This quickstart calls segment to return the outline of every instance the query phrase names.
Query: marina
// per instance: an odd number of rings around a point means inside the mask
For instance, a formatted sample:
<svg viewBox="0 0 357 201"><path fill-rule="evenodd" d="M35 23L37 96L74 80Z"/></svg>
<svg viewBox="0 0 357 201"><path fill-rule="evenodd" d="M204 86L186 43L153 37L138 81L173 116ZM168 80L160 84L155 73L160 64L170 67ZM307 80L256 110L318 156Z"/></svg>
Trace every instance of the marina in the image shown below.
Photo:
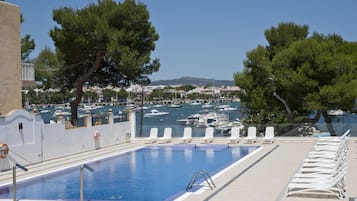
<svg viewBox="0 0 357 201"><path fill-rule="evenodd" d="M137 130L142 132L137 133L138 136L147 136L151 127L158 127L161 134L165 126L166 127L171 127L175 132L173 133L182 133L185 126L191 126L194 130L194 136L202 137L204 134L204 128L210 126L215 127L215 136L224 136L229 135L230 128L233 126L242 126L242 121L245 116L240 109L240 102L231 101L214 104L198 104L184 103L178 108L166 107L166 105L158 104L151 104L144 105L142 110L139 106L131 105L119 105L103 104L98 106L94 106L89 110L84 107L79 110L79 116L83 118L84 114L89 111L92 115L93 124L98 118L102 118L103 123L107 122L105 115L110 109L113 113L114 117L114 121L122 121L127 119L127 112L130 108L136 111ZM345 129L350 128L352 132L351 136L355 136L357 131L357 114L344 112L337 115L333 116L333 121L334 127L337 133L342 133ZM47 106L33 107L38 109L45 123L57 121L57 114L63 114L68 120L70 113L70 109L62 106L60 107L52 105L53 106ZM315 124L315 129L312 134L326 136L327 129L325 123L321 117L319 122ZM142 124L140 117L141 110L143 114ZM28 111L32 111L34 109L29 109ZM84 122L80 118L80 122Z"/></svg>

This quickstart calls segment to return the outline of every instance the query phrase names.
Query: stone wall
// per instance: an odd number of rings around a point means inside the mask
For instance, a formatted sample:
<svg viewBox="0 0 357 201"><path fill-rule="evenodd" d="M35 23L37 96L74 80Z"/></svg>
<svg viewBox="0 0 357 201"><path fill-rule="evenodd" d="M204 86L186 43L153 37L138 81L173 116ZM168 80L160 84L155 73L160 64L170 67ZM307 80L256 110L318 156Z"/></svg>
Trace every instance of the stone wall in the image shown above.
<svg viewBox="0 0 357 201"><path fill-rule="evenodd" d="M0 115L5 115L9 112L16 109L20 109L22 105L21 94L21 87L22 83L21 78L21 54L20 15L20 11L19 7L5 2L0 1L0 69Z"/></svg>

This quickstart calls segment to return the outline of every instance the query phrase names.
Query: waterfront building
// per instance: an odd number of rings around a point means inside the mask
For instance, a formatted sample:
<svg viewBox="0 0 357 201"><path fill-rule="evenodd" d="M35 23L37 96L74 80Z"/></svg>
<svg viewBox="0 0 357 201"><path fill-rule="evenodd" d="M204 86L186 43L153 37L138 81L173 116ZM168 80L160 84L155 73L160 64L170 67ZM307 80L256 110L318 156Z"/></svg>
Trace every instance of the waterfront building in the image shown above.
<svg viewBox="0 0 357 201"><path fill-rule="evenodd" d="M30 63L22 63L22 85L23 87L27 87L36 86L35 77L35 73L34 64Z"/></svg>
<svg viewBox="0 0 357 201"><path fill-rule="evenodd" d="M20 109L22 105L21 90L21 51L20 28L20 10L18 6L11 4L6 2L0 1L0 59L0 103L0 116L5 115L9 112L16 109Z"/></svg>

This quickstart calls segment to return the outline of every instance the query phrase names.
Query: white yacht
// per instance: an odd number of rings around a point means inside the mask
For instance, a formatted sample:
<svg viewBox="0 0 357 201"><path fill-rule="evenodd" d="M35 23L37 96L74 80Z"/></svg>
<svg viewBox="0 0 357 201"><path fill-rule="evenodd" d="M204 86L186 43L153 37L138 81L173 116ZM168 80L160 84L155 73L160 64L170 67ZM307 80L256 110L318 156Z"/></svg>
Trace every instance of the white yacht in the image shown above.
<svg viewBox="0 0 357 201"><path fill-rule="evenodd" d="M54 117L58 116L59 115L67 116L72 114L69 112L57 109L57 110L54 111L53 116Z"/></svg>
<svg viewBox="0 0 357 201"><path fill-rule="evenodd" d="M161 116L165 116L169 114L168 112L164 112L156 110L157 109L153 109L149 112L144 114L144 117L154 117Z"/></svg>
<svg viewBox="0 0 357 201"><path fill-rule="evenodd" d="M202 105L202 109L213 108L214 106L214 105L207 103L206 103Z"/></svg>
<svg viewBox="0 0 357 201"><path fill-rule="evenodd" d="M328 113L329 115L334 116L339 116L344 115L345 112L343 110L337 109L339 110L329 110Z"/></svg>
<svg viewBox="0 0 357 201"><path fill-rule="evenodd" d="M225 114L218 113L214 112L210 112L210 113L205 114L201 116L200 117L196 125L198 127L215 127L220 125L225 124L229 122L229 119L227 115Z"/></svg>
<svg viewBox="0 0 357 201"><path fill-rule="evenodd" d="M181 104L177 104L173 103L166 106L169 108L179 108L183 106Z"/></svg>

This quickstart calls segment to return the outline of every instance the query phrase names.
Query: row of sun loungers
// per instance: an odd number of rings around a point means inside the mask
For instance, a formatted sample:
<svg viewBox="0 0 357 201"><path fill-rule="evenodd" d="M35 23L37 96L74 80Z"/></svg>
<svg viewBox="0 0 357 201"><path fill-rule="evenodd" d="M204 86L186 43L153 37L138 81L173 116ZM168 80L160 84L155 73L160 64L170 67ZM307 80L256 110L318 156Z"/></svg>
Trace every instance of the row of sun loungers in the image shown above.
<svg viewBox="0 0 357 201"><path fill-rule="evenodd" d="M248 127L248 133L246 137L242 138L246 143L252 143L256 142L257 135L256 134L257 130L256 127ZM273 143L274 141L275 134L274 133L274 127L266 127L265 132L265 134L262 140L263 143ZM227 139L232 143L238 143L240 140L240 133L241 127L232 127L231 134L231 136Z"/></svg>
<svg viewBox="0 0 357 201"><path fill-rule="evenodd" d="M229 143L236 143L240 142L241 138L244 142L249 143L255 143L257 137L256 133L257 131L256 127L248 127L248 133L246 137L242 138L240 136L240 132L242 128L243 127L232 127L231 132L231 136L227 138ZM144 139L148 142L146 143L156 143L154 142L163 143L168 143L172 141L172 129L170 128L166 128L164 129L164 133L162 137L158 137L158 128L151 128L149 137L148 137ZM265 135L262 140L263 143L273 143L274 141L274 127L266 127L265 131ZM205 136L201 138L202 142L205 143L212 143L214 139L214 128L212 127L207 127L205 131ZM185 127L184 129L183 136L179 139L183 143L188 143L192 141L192 128L190 127Z"/></svg>
<svg viewBox="0 0 357 201"><path fill-rule="evenodd" d="M347 139L351 130L347 130L341 137L322 137L318 139L313 151L309 152L305 159L304 159L298 172L293 177L288 185L287 196L297 195L322 196L335 196L340 199L345 198L344 179L347 172L346 153L347 155Z"/></svg>

